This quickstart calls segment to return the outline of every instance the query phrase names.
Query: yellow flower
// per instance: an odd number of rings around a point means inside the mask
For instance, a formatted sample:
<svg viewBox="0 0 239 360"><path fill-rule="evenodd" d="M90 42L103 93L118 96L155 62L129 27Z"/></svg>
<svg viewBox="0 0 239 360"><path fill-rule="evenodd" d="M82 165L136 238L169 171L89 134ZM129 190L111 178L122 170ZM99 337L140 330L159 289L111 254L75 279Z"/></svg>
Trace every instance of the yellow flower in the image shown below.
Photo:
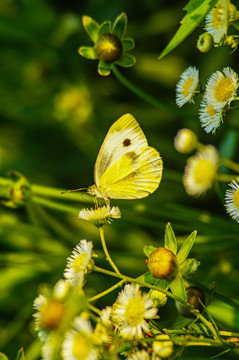
<svg viewBox="0 0 239 360"><path fill-rule="evenodd" d="M117 219L121 218L121 214L120 209L116 206L111 207L108 205L100 207L99 207L95 209L85 209L81 210L78 216L80 218L86 220L90 222L95 226L97 227L101 227L108 223L110 223L113 219Z"/></svg>
<svg viewBox="0 0 239 360"><path fill-rule="evenodd" d="M213 183L217 180L217 176L219 163L219 156L217 151L215 147L211 145L207 145L203 150L198 152L193 156L188 159L185 168L183 178L183 184L187 193L193 196L198 196L204 193L212 187Z"/></svg>
<svg viewBox="0 0 239 360"><path fill-rule="evenodd" d="M205 29L213 38L215 43L220 43L226 35L227 33L229 22L229 1L227 0L222 0L218 1L215 7L210 11L205 20Z"/></svg>

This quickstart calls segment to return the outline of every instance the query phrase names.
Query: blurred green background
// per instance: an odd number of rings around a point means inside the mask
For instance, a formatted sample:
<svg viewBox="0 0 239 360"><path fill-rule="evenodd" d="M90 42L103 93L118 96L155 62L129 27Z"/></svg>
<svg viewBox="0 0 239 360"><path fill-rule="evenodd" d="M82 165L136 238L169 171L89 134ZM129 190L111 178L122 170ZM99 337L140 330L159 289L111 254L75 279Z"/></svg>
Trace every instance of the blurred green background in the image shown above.
<svg viewBox="0 0 239 360"><path fill-rule="evenodd" d="M164 59L158 61L157 57L174 35L183 16L184 1L167 2L155 0L143 1L86 1L0 0L0 176L7 179L9 170L16 170L23 174L31 184L64 189L72 189L92 185L94 164L101 144L111 124L124 113L132 113L140 123L151 145L158 149L163 157L164 167L163 179L156 193L146 199L135 201L113 201L112 205L118 205L122 212L122 218L106 228L106 239L112 257L123 273L132 276L138 276L146 271L142 249L144 245L162 246L166 222L171 222L180 243L191 231L198 230L198 237L191 255L201 261L201 266L193 278L208 287L215 281L217 292L230 299L237 300L239 292L238 283L239 274L238 263L238 224L226 214L217 192L213 190L200 198L191 198L185 192L181 180L187 156L177 153L173 146L173 138L179 128L188 127L196 132L201 142L214 144L221 152L237 159L237 133L224 124L216 136L208 135L201 129L197 115L200 99L196 99L195 105L186 105L181 111L175 108L175 86L182 71L189 65L195 65L200 71L201 80L204 84L212 72L230 65L237 72L237 52L230 55L230 49L225 47L217 48L206 54L201 54L196 48L196 40L203 30L203 24L183 43ZM30 201L26 207L12 209L0 204L0 351L5 352L11 359L15 358L18 350L23 346L29 359L39 358L40 345L34 329L32 302L45 282L53 286L61 277L66 264L66 258L81 239L91 240L98 255L97 264L106 267L97 230L92 225L76 218L78 211L88 205L85 197L78 196L76 201L68 202L63 196L58 202L75 208L75 214L48 208ZM87 14L100 23L107 19L113 21L123 10L128 15L127 37L135 38L136 47L132 52L138 61L132 69L119 69L126 78L170 106L170 111L154 108L125 89L112 74L104 79L97 74L97 62L81 58L77 52L79 46L93 45L82 27L81 16ZM238 311L216 300L211 305L211 311L221 328L239 331ZM88 279L87 290L91 295L115 282L93 273ZM164 326L173 326L176 310L171 301L160 315ZM190 349L184 358L205 359L219 352L218 350ZM102 307L111 303L109 297L98 301L97 306ZM230 121L237 123L236 113L232 113ZM218 191L224 194L225 186L220 184Z"/></svg>

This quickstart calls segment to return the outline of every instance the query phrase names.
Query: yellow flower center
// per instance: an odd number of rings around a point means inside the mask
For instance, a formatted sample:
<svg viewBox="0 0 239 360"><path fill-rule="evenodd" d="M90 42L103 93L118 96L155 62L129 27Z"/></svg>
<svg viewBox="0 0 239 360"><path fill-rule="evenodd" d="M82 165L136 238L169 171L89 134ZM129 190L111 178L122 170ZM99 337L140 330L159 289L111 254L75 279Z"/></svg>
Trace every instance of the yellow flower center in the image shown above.
<svg viewBox="0 0 239 360"><path fill-rule="evenodd" d="M209 116L212 117L216 114L217 114L217 110L215 110L215 109L212 105L208 104L206 108L206 110Z"/></svg>
<svg viewBox="0 0 239 360"><path fill-rule="evenodd" d="M50 301L40 307L39 312L40 316L39 318L40 326L45 329L52 329L56 328L59 324L62 318L64 307L62 303L54 300L50 300Z"/></svg>
<svg viewBox="0 0 239 360"><path fill-rule="evenodd" d="M181 94L184 95L182 96L186 98L189 94L189 92L192 86L194 80L191 76L190 78L186 79L183 85L182 84L182 89Z"/></svg>
<svg viewBox="0 0 239 360"><path fill-rule="evenodd" d="M83 271L85 269L87 254L84 252L80 254L73 260L72 266L73 270L77 273Z"/></svg>
<svg viewBox="0 0 239 360"><path fill-rule="evenodd" d="M88 358L91 348L91 344L88 339L84 336L81 334L79 333L74 335L72 350L72 353L75 358L80 360L84 360Z"/></svg>
<svg viewBox="0 0 239 360"><path fill-rule="evenodd" d="M217 30L220 28L222 21L223 8L222 4L219 4L213 9L212 14L211 23L213 27Z"/></svg>
<svg viewBox="0 0 239 360"><path fill-rule="evenodd" d="M229 101L232 96L235 89L232 80L228 78L224 78L220 80L219 80L215 87L214 92L216 100L220 102L225 102Z"/></svg>
<svg viewBox="0 0 239 360"><path fill-rule="evenodd" d="M197 164L194 171L194 178L195 182L199 184L206 185L210 183L214 180L215 176L215 165L210 161L206 159L201 159Z"/></svg>
<svg viewBox="0 0 239 360"><path fill-rule="evenodd" d="M239 210L239 189L238 189L234 192L233 197L233 203Z"/></svg>
<svg viewBox="0 0 239 360"><path fill-rule="evenodd" d="M144 303L141 298L136 297L132 297L128 302L128 303L125 308L125 318L128 325L132 326L136 326L141 323L144 319L145 313L145 308Z"/></svg>

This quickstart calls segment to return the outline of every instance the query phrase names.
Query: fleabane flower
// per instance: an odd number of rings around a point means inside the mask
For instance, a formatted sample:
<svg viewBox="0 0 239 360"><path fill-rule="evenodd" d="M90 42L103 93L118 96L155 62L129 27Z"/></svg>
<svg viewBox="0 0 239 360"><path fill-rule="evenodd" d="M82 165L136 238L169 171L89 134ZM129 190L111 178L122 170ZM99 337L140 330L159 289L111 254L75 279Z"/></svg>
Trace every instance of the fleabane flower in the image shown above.
<svg viewBox="0 0 239 360"><path fill-rule="evenodd" d="M113 309L112 318L120 335L125 338L131 339L143 337L143 332L149 331L149 326L146 320L157 318L157 309L154 303L148 294L143 294L140 290L138 285L133 285L127 284L124 289L120 293L114 305Z"/></svg>
<svg viewBox="0 0 239 360"><path fill-rule="evenodd" d="M229 104L234 100L237 95L237 91L239 84L239 79L237 73L233 71L230 67L225 67L221 71L217 71L211 75L207 83L204 96L205 101L216 109L222 108Z"/></svg>
<svg viewBox="0 0 239 360"><path fill-rule="evenodd" d="M146 350L141 350L139 351L138 351L131 355L132 356L127 357L127 360L150 360L150 356Z"/></svg>
<svg viewBox="0 0 239 360"><path fill-rule="evenodd" d="M199 71L194 67L190 66L181 74L180 78L181 78L176 87L176 104L180 107L189 102L189 103L193 103L194 101L193 99L196 94L199 93Z"/></svg>
<svg viewBox="0 0 239 360"><path fill-rule="evenodd" d="M223 121L223 108L215 108L214 106L207 102L208 101L204 98L201 103L199 113L199 117L201 125L207 133L210 133L215 134L216 130L220 127L220 125Z"/></svg>
<svg viewBox="0 0 239 360"><path fill-rule="evenodd" d="M91 266L92 255L92 251L93 245L91 241L88 242L87 240L81 240L79 244L77 245L73 251L71 256L67 258L67 264L66 268L64 272L64 275L68 283L75 285L82 285L84 278L85 272L86 274L88 270Z"/></svg>
<svg viewBox="0 0 239 360"><path fill-rule="evenodd" d="M50 333L52 331L57 329L60 325L63 319L65 312L66 308L64 303L60 300L51 296L47 296L40 294L34 301L33 305L36 311L33 316L35 317L36 325L36 329L40 338L45 341Z"/></svg>
<svg viewBox="0 0 239 360"><path fill-rule="evenodd" d="M98 228L103 226L108 223L110 223L113 219L117 219L121 218L121 213L119 207L117 206L110 207L109 205L105 205L107 206L102 206L98 207L95 209L82 209L79 213L78 217L87 221L91 222L94 226L98 227Z"/></svg>
<svg viewBox="0 0 239 360"><path fill-rule="evenodd" d="M232 180L229 184L229 189L226 190L225 197L225 207L227 212L232 218L238 222L239 222L239 182L235 180Z"/></svg>
<svg viewBox="0 0 239 360"><path fill-rule="evenodd" d="M183 184L187 193L193 196L198 196L204 193L211 188L214 183L217 179L218 170L219 162L219 156L217 151L215 147L211 145L206 145L203 150L199 151L193 156L188 159L184 171L183 179Z"/></svg>
<svg viewBox="0 0 239 360"><path fill-rule="evenodd" d="M74 329L70 330L66 335L62 345L62 351L61 353L63 360L98 360L98 355L97 351L94 347L93 340L93 330L89 321L79 316L75 319L74 324Z"/></svg>
<svg viewBox="0 0 239 360"><path fill-rule="evenodd" d="M226 35L227 33L229 22L229 1L227 0L219 0L216 5L209 13L206 17L205 22L205 29L213 38L215 43L220 43Z"/></svg>
<svg viewBox="0 0 239 360"><path fill-rule="evenodd" d="M134 56L126 53L134 48L134 40L131 38L124 38L127 26L127 17L125 13L121 13L115 20L113 24L109 21L104 21L101 25L88 16L83 16L83 26L94 43L94 47L88 47L82 46L78 51L79 54L88 59L99 60L98 68L98 72L101 76L105 76L109 75L113 64L119 65L125 67L130 67L134 65L136 61Z"/></svg>

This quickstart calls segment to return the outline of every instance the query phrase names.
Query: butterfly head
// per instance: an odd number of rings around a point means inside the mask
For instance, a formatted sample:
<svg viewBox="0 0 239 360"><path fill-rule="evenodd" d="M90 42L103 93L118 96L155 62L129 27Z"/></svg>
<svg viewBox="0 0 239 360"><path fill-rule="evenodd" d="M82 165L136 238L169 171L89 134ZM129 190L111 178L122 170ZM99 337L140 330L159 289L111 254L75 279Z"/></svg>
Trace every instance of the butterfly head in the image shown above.
<svg viewBox="0 0 239 360"><path fill-rule="evenodd" d="M88 187L87 192L89 194L93 196L96 196L98 198L108 199L107 195L104 190L100 187L94 184L94 185Z"/></svg>

